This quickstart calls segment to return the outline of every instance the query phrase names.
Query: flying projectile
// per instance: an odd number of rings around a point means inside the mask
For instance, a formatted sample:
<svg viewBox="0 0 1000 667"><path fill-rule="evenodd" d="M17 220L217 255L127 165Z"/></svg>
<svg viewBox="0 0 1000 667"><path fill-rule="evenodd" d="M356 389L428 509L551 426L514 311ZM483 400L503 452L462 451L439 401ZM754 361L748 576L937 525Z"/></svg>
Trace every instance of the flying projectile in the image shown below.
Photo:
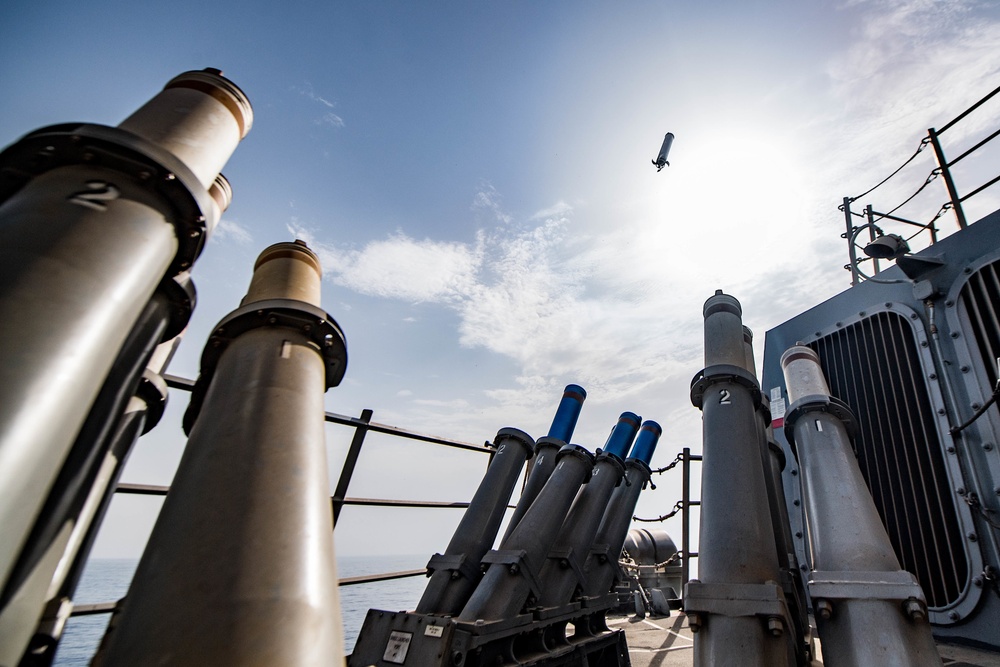
<svg viewBox="0 0 1000 667"><path fill-rule="evenodd" d="M667 159L674 137L672 133L668 132L665 136L657 158L651 162L657 167L658 172L662 170L665 166L669 166Z"/></svg>

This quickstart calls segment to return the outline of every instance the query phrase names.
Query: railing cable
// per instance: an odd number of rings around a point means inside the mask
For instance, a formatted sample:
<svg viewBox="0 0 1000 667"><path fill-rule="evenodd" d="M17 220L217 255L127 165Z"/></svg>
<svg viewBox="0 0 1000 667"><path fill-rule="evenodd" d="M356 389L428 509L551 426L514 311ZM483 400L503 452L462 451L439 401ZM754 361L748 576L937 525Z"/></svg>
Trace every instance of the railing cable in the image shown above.
<svg viewBox="0 0 1000 667"><path fill-rule="evenodd" d="M925 137L921 142L917 150L902 164L895 170L881 181L870 189L859 195L849 198L851 202L861 199L880 187L896 175L919 155L931 141L929 137ZM838 208L843 211L843 204Z"/></svg>

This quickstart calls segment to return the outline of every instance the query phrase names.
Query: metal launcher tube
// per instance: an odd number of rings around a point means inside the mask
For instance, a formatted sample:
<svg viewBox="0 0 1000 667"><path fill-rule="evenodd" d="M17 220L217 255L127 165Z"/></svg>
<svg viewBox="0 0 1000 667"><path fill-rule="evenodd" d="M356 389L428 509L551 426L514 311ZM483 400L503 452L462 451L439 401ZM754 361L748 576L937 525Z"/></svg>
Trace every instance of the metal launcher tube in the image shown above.
<svg viewBox="0 0 1000 667"><path fill-rule="evenodd" d="M324 437L324 391L342 380L347 350L339 327L318 305L320 269L317 257L301 242L272 245L259 257L246 300L216 326L203 354L201 371L185 420L191 430L188 444L127 596L94 663L100 665L179 664L248 665L343 665L343 648ZM312 303L287 297L295 294L311 295Z"/></svg>
<svg viewBox="0 0 1000 667"><path fill-rule="evenodd" d="M545 561L557 538L568 511L582 484L588 480L594 467L594 456L581 447L570 443L559 450L556 468L534 502L508 537L501 542L500 549L491 552L482 560L489 565L485 575L458 617L459 621L474 622L478 620L489 622L510 619L519 614L532 597L537 600L541 594L538 578Z"/></svg>
<svg viewBox="0 0 1000 667"><path fill-rule="evenodd" d="M781 364L791 405L785 419L785 432L797 455L813 568L807 580L822 644L824 664L836 667L882 664L915 665L941 665L932 637L924 594L913 575L902 570L866 486L849 439L858 426L847 404L831 396L816 353L806 346L797 345L782 354Z"/></svg>
<svg viewBox="0 0 1000 667"><path fill-rule="evenodd" d="M686 583L685 608L695 634L694 665L760 665L777 666L794 664L791 620L782 587L762 457L763 428L757 414L760 397L758 380L748 371L740 302L720 290L705 302L705 368L692 382L692 403L703 411L703 461L699 579Z"/></svg>
<svg viewBox="0 0 1000 667"><path fill-rule="evenodd" d="M570 384L565 387L563 396L558 407L547 436L538 440L535 446L535 456L527 479L510 520L501 539L501 543L508 538L536 498L555 468L556 455L560 448L567 444L571 438L587 394L580 385Z"/></svg>
<svg viewBox="0 0 1000 667"><path fill-rule="evenodd" d="M433 555L427 567L432 574L415 611L424 614L455 615L460 612L482 577L481 560L492 547L507 507L511 494L526 460L532 456L534 443L529 435L515 428L504 428L498 432L494 442L497 449L483 479L444 553Z"/></svg>
<svg viewBox="0 0 1000 667"><path fill-rule="evenodd" d="M5 360L0 366L0 523L5 533L0 545L0 583L4 586L66 457L125 340L160 282L191 267L216 221L218 208L207 190L253 121L247 96L215 70L183 73L118 128L83 124L56 125L33 132L0 154L0 344Z"/></svg>
<svg viewBox="0 0 1000 667"><path fill-rule="evenodd" d="M586 578L581 592L588 597L603 595L609 592L621 574L618 563L639 496L649 480L651 472L649 464L663 430L658 423L647 419L639 430L630 457L624 460L625 473L624 481L615 488L606 507L595 535L585 568Z"/></svg>
<svg viewBox="0 0 1000 667"><path fill-rule="evenodd" d="M771 427L771 416L767 397L761 392L757 412L760 423L760 448L778 562L781 573L781 583L789 609L795 641L798 663L807 665L811 658L810 629L807 610L808 604L801 572L798 567L782 480L782 472L786 464L784 452L774 439ZM753 332L743 325L743 337L747 371L756 378L757 374L753 346Z"/></svg>
<svg viewBox="0 0 1000 667"><path fill-rule="evenodd" d="M621 483L626 471L622 457L627 453L638 430L641 418L633 413L627 412L621 415L608 440L603 451L598 452L590 480L580 490L559 533L558 537L539 576L539 583L542 592L539 602L542 606L551 607L569 603L577 589L585 585L585 567L598 529L612 494Z"/></svg>

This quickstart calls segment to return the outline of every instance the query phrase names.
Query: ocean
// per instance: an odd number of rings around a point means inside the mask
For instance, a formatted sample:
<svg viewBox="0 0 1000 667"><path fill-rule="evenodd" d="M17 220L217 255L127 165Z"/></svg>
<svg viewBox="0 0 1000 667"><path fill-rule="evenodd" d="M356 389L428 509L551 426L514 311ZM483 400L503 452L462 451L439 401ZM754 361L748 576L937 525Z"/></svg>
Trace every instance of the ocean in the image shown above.
<svg viewBox="0 0 1000 667"><path fill-rule="evenodd" d="M352 651L368 608L375 608L396 611L414 608L426 583L426 577L412 577L404 579L340 587L340 597L344 628L345 652ZM129 559L92 559L88 564L80 583L75 600L76 604L87 604L116 601L125 595L139 560ZM104 633L111 614L70 618L54 661L55 667L87 667ZM349 577L424 568L429 558L427 554L413 555L338 557L338 577Z"/></svg>

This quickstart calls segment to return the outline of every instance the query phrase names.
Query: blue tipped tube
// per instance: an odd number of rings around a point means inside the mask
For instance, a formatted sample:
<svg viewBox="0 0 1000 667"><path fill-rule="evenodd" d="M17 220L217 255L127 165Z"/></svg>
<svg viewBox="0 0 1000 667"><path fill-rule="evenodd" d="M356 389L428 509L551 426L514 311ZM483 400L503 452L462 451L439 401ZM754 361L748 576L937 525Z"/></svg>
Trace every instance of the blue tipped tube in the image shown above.
<svg viewBox="0 0 1000 667"><path fill-rule="evenodd" d="M654 421L646 421L641 427L630 456L625 462L627 484L619 484L612 494L594 539L594 545L607 545L607 553L592 552L585 570L589 578L584 583L585 595L605 595L611 590L618 572L616 563L623 547L641 490L646 486L651 474L649 463L663 429Z"/></svg>
<svg viewBox="0 0 1000 667"><path fill-rule="evenodd" d="M647 420L640 429L633 448L632 449L630 458L638 459L649 465L659 438L662 433L662 427L656 422L651 420Z"/></svg>
<svg viewBox="0 0 1000 667"><path fill-rule="evenodd" d="M613 454L621 459L625 458L639 428L641 421L641 417L631 412L624 412L620 415L618 423L614 426L604 447L603 451Z"/></svg>
<svg viewBox="0 0 1000 667"><path fill-rule="evenodd" d="M564 393L548 433L548 437L555 438L568 443L572 436L586 396L586 391L578 385L570 384L565 387Z"/></svg>

